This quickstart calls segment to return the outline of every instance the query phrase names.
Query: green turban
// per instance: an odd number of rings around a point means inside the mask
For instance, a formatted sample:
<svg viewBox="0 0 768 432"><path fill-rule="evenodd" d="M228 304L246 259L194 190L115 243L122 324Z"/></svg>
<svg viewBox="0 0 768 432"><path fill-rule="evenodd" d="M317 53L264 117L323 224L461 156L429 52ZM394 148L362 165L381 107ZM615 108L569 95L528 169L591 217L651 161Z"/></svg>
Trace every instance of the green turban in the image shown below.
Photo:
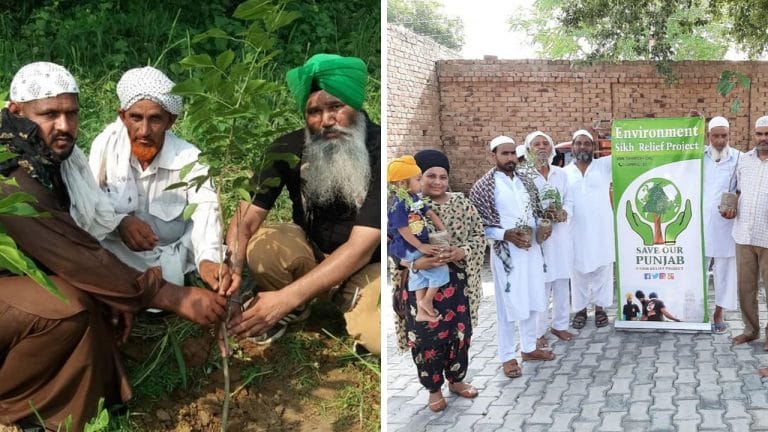
<svg viewBox="0 0 768 432"><path fill-rule="evenodd" d="M287 84L301 112L305 110L307 101L312 90L322 89L356 110L361 110L365 96L365 92L368 75L366 65L361 59L354 57L344 57L332 54L315 54L304 65L290 70L287 74Z"/></svg>

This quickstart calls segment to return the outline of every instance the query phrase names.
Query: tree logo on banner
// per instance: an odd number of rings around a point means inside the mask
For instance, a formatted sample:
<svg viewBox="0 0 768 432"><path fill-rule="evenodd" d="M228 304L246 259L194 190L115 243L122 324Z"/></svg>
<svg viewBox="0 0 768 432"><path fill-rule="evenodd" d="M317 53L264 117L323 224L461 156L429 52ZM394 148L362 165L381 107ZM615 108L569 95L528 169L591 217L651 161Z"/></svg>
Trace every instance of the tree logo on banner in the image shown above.
<svg viewBox="0 0 768 432"><path fill-rule="evenodd" d="M626 204L626 216L631 229L640 236L644 245L675 244L678 236L689 224L692 215L691 200L686 198L684 209L682 205L682 196L677 186L669 180L664 178L653 178L644 182L638 189L634 201L634 208L629 200ZM662 224L666 224L665 228L662 232Z"/></svg>

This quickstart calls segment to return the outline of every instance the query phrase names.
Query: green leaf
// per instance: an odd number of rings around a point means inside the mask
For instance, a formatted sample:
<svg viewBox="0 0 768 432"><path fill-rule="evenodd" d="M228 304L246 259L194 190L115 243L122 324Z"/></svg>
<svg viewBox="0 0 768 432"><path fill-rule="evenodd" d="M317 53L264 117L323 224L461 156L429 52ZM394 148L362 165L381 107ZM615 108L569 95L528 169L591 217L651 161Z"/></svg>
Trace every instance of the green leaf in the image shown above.
<svg viewBox="0 0 768 432"><path fill-rule="evenodd" d="M734 114L739 112L741 105L741 101L739 97L735 98L731 105L731 112L734 113Z"/></svg>
<svg viewBox="0 0 768 432"><path fill-rule="evenodd" d="M280 185L281 179L277 177L271 177L261 181L260 186L272 188L277 187Z"/></svg>
<svg viewBox="0 0 768 432"><path fill-rule="evenodd" d="M203 93L203 87L201 83L198 79L190 79L177 84L173 87L172 92L177 95L184 96L198 94Z"/></svg>
<svg viewBox="0 0 768 432"><path fill-rule="evenodd" d="M184 179L195 166L197 163L197 161L194 161L187 164L181 168L180 173L180 179Z"/></svg>
<svg viewBox="0 0 768 432"><path fill-rule="evenodd" d="M268 31L273 32L291 23L303 15L297 11L281 12L274 20L268 24Z"/></svg>
<svg viewBox="0 0 768 432"><path fill-rule="evenodd" d="M235 57L235 52L230 49L223 52L217 56L216 65L220 70L224 71L233 61Z"/></svg>
<svg viewBox="0 0 768 432"><path fill-rule="evenodd" d="M210 56L206 54L200 54L196 55L191 55L184 58L179 63L185 66L198 67L213 67L213 63Z"/></svg>
<svg viewBox="0 0 768 432"><path fill-rule="evenodd" d="M231 38L228 34L222 30L218 28L213 28L199 34L192 38L192 43L197 43L203 40L210 38L219 38L217 39L226 38Z"/></svg>
<svg viewBox="0 0 768 432"><path fill-rule="evenodd" d="M242 188L237 188L236 191L239 196L242 200L247 202L251 202L252 198L250 194L246 189Z"/></svg>
<svg viewBox="0 0 768 432"><path fill-rule="evenodd" d="M184 181L180 182L174 183L168 186L163 190L167 191L177 189L188 186L188 182Z"/></svg>
<svg viewBox="0 0 768 432"><path fill-rule="evenodd" d="M20 203L36 202L36 198L32 195L28 193L22 192L14 192L1 199L0 200L0 209Z"/></svg>
<svg viewBox="0 0 768 432"><path fill-rule="evenodd" d="M259 0L250 0L240 4L236 9L233 15L236 18L246 20L254 20L267 17L273 11L273 7L269 1Z"/></svg>
<svg viewBox="0 0 768 432"><path fill-rule="evenodd" d="M176 360L179 371L180 372L182 389L187 389L187 370L184 358L176 335L169 325L169 329L168 329L173 353Z"/></svg>
<svg viewBox="0 0 768 432"><path fill-rule="evenodd" d="M96 417L91 418L86 424L84 428L84 432L100 432L108 428L109 422L109 414L108 410L103 407L104 402L104 398L100 398L98 404Z"/></svg>
<svg viewBox="0 0 768 432"><path fill-rule="evenodd" d="M734 88L736 84L730 81L722 81L722 80L717 84L716 89L719 94L723 96L727 96Z"/></svg>
<svg viewBox="0 0 768 432"><path fill-rule="evenodd" d="M0 162L3 162L13 158L17 156L16 154L4 151L0 152ZM1 101L4 99L0 98L0 102Z"/></svg>
<svg viewBox="0 0 768 432"><path fill-rule="evenodd" d="M0 214L4 214L8 215L19 216L31 217L48 216L48 213L42 213L38 212L35 208L30 205L26 203L19 203L4 207L0 207Z"/></svg>
<svg viewBox="0 0 768 432"><path fill-rule="evenodd" d="M195 211L198 205L197 203L189 203L184 209L182 215L183 220L187 221L190 219L192 215Z"/></svg>
<svg viewBox="0 0 768 432"><path fill-rule="evenodd" d="M738 78L739 82L743 88L749 90L751 85L751 80L748 76L743 74L739 74Z"/></svg>
<svg viewBox="0 0 768 432"><path fill-rule="evenodd" d="M68 304L68 301L58 289L48 275L38 269L34 263L20 251L11 237L6 234L0 234L0 267L4 268L18 275L27 275L45 289L58 298Z"/></svg>
<svg viewBox="0 0 768 432"><path fill-rule="evenodd" d="M288 153L272 152L274 153L269 153L265 155L265 162L276 161L285 161L292 169L296 164L300 162L300 157L292 153Z"/></svg>

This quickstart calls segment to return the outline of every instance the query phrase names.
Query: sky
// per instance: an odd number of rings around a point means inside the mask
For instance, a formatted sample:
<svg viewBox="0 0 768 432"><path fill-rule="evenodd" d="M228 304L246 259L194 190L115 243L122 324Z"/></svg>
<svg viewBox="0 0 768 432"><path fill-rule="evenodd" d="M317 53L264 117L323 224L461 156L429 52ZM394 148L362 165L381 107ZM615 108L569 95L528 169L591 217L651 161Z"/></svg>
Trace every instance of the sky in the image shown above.
<svg viewBox="0 0 768 432"><path fill-rule="evenodd" d="M465 42L462 52L462 56L467 59L481 59L485 55L493 55L507 59L517 59L536 58L533 47L528 41L524 33L510 32L507 20L512 16L518 14L523 10L532 8L533 0L442 0L443 6L442 10L447 16L460 16L464 24Z"/></svg>

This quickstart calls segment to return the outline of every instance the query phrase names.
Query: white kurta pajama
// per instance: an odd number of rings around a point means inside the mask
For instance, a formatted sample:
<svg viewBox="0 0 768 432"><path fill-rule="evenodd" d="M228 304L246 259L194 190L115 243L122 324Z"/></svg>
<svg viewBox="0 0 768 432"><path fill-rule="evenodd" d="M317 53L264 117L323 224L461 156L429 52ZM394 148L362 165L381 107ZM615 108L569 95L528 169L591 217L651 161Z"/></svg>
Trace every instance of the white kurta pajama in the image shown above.
<svg viewBox="0 0 768 432"><path fill-rule="evenodd" d="M572 271L573 249L571 237L570 216L573 212L573 202L568 191L568 181L566 173L561 167L551 166L546 180L541 174L537 177L535 182L540 192L547 187L554 187L560 194L563 208L568 214L567 222L553 223L553 233L542 245L547 270L544 274L545 286L545 296L547 301L552 297L552 312L551 327L556 330L565 331L569 326L570 292L569 280ZM545 311L539 314L537 337L543 336L549 326L549 314ZM542 203L543 207L547 207L548 203Z"/></svg>
<svg viewBox="0 0 768 432"><path fill-rule="evenodd" d="M715 291L715 304L723 308L732 310L737 308L737 280L735 244L732 234L734 219L724 219L720 214L718 209L722 192L736 192L736 182L735 169L741 152L728 146L718 163L712 157L711 146L707 146L705 150L704 163L703 206L704 246L707 263L714 259L713 272Z"/></svg>
<svg viewBox="0 0 768 432"><path fill-rule="evenodd" d="M571 217L571 227L574 257L571 283L572 307L574 311L580 311L588 306L593 294L595 306L608 307L613 304L613 264L615 260L615 251L613 215L610 200L610 186L612 179L611 157L602 157L591 162L583 175L574 162L563 168L568 178L568 192L573 202L573 213Z"/></svg>
<svg viewBox="0 0 768 432"><path fill-rule="evenodd" d="M533 237L531 247L527 250L518 248L512 242L505 242L509 250L513 267L510 273L505 272L502 262L491 249L491 268L494 276L497 316L498 321L499 357L502 362L515 358L515 321L519 321L521 352L533 352L536 348L536 330L538 313L546 310L546 299L544 293L544 284L542 250ZM495 184L494 197L502 228L486 227L485 232L488 240L503 240L505 230L514 228L521 219L535 229L535 221L529 203L529 196L522 182L516 177L512 178L498 171L494 174ZM507 282L510 282L510 292L505 292Z"/></svg>
<svg viewBox="0 0 768 432"><path fill-rule="evenodd" d="M201 261L206 260L218 263L222 258L221 227L218 216L218 201L210 180L206 181L199 190L195 187L166 190L172 184L191 179L206 173L208 169L197 163L183 181L180 176L183 167L197 160L199 149L169 132L159 153L146 169L142 170L140 163L130 154L130 145L125 128L119 119L106 128L93 143L89 162L97 182L106 193L118 214L129 214L137 217L150 226L159 239L158 245L151 251L132 251L124 244L117 231L111 233L100 243L125 263L141 271L154 266L162 267L163 278L172 283L183 285L184 274L197 270ZM198 205L189 220L183 220L182 215L185 206L193 203Z"/></svg>

